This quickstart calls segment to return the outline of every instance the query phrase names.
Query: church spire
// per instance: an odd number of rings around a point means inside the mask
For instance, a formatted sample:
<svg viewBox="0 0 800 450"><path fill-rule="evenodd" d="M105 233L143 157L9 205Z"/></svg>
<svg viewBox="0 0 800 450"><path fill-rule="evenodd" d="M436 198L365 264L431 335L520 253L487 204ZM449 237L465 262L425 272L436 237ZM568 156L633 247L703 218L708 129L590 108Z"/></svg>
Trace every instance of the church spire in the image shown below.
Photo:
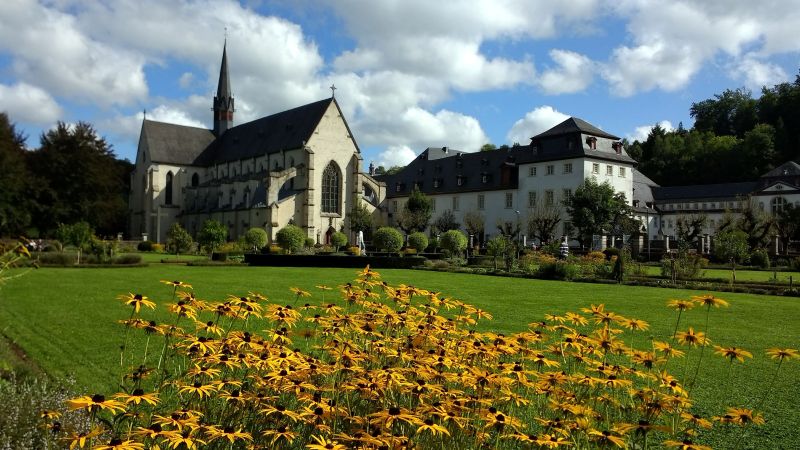
<svg viewBox="0 0 800 450"><path fill-rule="evenodd" d="M234 100L231 93L230 82L228 71L226 49L227 43L225 40L220 70L217 92L214 98L213 110L214 112L214 132L217 136L221 136L224 132L232 126L233 122L234 104Z"/></svg>

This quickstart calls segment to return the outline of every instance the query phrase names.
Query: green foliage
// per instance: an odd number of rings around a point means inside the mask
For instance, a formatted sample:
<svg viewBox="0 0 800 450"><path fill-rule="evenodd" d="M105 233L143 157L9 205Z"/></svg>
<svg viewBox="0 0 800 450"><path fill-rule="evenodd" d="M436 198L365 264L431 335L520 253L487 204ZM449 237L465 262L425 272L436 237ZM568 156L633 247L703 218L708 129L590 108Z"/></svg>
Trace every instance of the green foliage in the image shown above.
<svg viewBox="0 0 800 450"><path fill-rule="evenodd" d="M578 278L581 274L582 270L579 264L562 260L554 260L556 261L545 262L540 265L536 273L538 277L544 279L569 281Z"/></svg>
<svg viewBox="0 0 800 450"><path fill-rule="evenodd" d="M348 241L347 235L341 232L336 232L332 234L330 239L331 245L333 245L336 251L347 245Z"/></svg>
<svg viewBox="0 0 800 450"><path fill-rule="evenodd" d="M427 236L421 232L416 232L408 235L408 245L412 248L419 252L423 252L427 248L429 244Z"/></svg>
<svg viewBox="0 0 800 450"><path fill-rule="evenodd" d="M458 256L462 255L468 243L467 237L461 230L449 230L440 236L440 247L450 256Z"/></svg>
<svg viewBox="0 0 800 450"><path fill-rule="evenodd" d="M257 227L252 227L245 233L243 237L243 241L248 251L252 251L256 252L267 245L268 241L268 237L267 233L263 228Z"/></svg>
<svg viewBox="0 0 800 450"><path fill-rule="evenodd" d="M620 218L629 216L629 208L626 202L624 194L615 192L613 187L607 183L599 184L592 178L588 178L581 186L577 188L574 194L563 202L571 219L571 223L577 232L576 238L583 246L590 242L592 234L602 234L604 230L609 231L617 224Z"/></svg>
<svg viewBox="0 0 800 450"><path fill-rule="evenodd" d="M487 143L483 145L482 145L480 149L480 151L484 152L485 151L493 151L497 149L496 145L495 145L491 143Z"/></svg>
<svg viewBox="0 0 800 450"><path fill-rule="evenodd" d="M147 241L143 241L138 243L137 246L137 250L143 252L147 252L152 251L153 242L148 240Z"/></svg>
<svg viewBox="0 0 800 450"><path fill-rule="evenodd" d="M197 236L197 242L206 253L211 253L227 241L228 231L227 227L221 223L213 219L209 219L204 222L202 227Z"/></svg>
<svg viewBox="0 0 800 450"><path fill-rule="evenodd" d="M672 280L684 280L700 278L703 276L703 271L708 265L708 260L698 255L689 253L686 247L681 247L676 254L669 255L661 260L661 275L669 278Z"/></svg>
<svg viewBox="0 0 800 450"><path fill-rule="evenodd" d="M800 208L796 207L792 204L787 204L782 210L777 213L775 217L774 228L782 244L782 253L787 255L789 248L786 244L791 240L800 240Z"/></svg>
<svg viewBox="0 0 800 450"><path fill-rule="evenodd" d="M179 223L175 222L168 231L166 247L167 251L176 255L190 251L193 245L193 240L191 236Z"/></svg>
<svg viewBox="0 0 800 450"><path fill-rule="evenodd" d="M750 255L749 261L751 265L756 266L763 269L768 269L771 263L769 253L764 249L755 249Z"/></svg>
<svg viewBox="0 0 800 450"><path fill-rule="evenodd" d="M56 232L56 236L58 240L67 245L75 246L78 250L78 256L77 263L80 264L80 260L81 252L88 246L92 239L93 235L93 229L87 222L82 221L70 225L64 224L59 224Z"/></svg>
<svg viewBox="0 0 800 450"><path fill-rule="evenodd" d="M34 187L25 161L26 156L24 136L17 131L5 112L0 112L0 169L0 222L0 236L21 235L29 225L32 217L31 193Z"/></svg>
<svg viewBox="0 0 800 450"><path fill-rule="evenodd" d="M504 259L509 252L515 251L515 249L510 241L505 236L499 235L494 235L487 243L486 248L487 254L493 257L494 269L497 270L497 258Z"/></svg>
<svg viewBox="0 0 800 450"><path fill-rule="evenodd" d="M304 241L304 247L306 248L310 248L314 247L316 243L314 239L310 237L306 237Z"/></svg>
<svg viewBox="0 0 800 450"><path fill-rule="evenodd" d="M749 247L747 242L748 238L747 234L740 230L727 230L716 234L714 242L714 255L719 261L729 263L734 266L747 260L749 256Z"/></svg>
<svg viewBox="0 0 800 450"><path fill-rule="evenodd" d="M434 220L432 224L432 228L435 228L437 232L442 233L452 230L456 230L460 229L460 225L457 221L455 215L453 211L448 209L443 211L441 215Z"/></svg>
<svg viewBox="0 0 800 450"><path fill-rule="evenodd" d="M467 211L464 216L464 227L467 233L476 237L473 243L477 245L485 230L485 216L481 213L477 211Z"/></svg>
<svg viewBox="0 0 800 450"><path fill-rule="evenodd" d="M381 227L373 234L373 244L377 250L392 252L397 252L403 247L403 235L397 230L390 227Z"/></svg>
<svg viewBox="0 0 800 450"><path fill-rule="evenodd" d="M294 253L303 248L307 237L305 232L299 227L295 225L289 224L277 232L276 237L277 243L288 253Z"/></svg>
<svg viewBox="0 0 800 450"><path fill-rule="evenodd" d="M430 221L432 210L431 200L415 186L403 208L399 215L397 222L401 229L407 233L418 231L424 231Z"/></svg>
<svg viewBox="0 0 800 450"><path fill-rule="evenodd" d="M361 231L366 234L373 228L373 221L372 216L367 207L360 199L357 199L347 217L350 231L356 232Z"/></svg>

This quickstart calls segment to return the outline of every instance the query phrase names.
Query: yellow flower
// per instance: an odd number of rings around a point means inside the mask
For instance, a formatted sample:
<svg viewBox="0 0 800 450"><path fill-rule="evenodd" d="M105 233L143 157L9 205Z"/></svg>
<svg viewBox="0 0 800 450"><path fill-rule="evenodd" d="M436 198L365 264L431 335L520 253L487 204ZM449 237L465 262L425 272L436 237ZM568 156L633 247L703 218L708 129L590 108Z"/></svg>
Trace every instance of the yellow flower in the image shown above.
<svg viewBox="0 0 800 450"><path fill-rule="evenodd" d="M715 353L728 359L732 362L734 359L743 362L745 357L751 358L753 357L752 353L742 349L736 347L732 347L724 348L720 346L715 346Z"/></svg>
<svg viewBox="0 0 800 450"><path fill-rule="evenodd" d="M667 306L676 310L681 311L685 311L691 309L695 306L694 302L690 300L677 299L673 299L668 301Z"/></svg>
<svg viewBox="0 0 800 450"><path fill-rule="evenodd" d="M189 284L185 283L181 281L177 281L161 280L162 283L172 286L175 288L179 287L184 288L190 289L193 287Z"/></svg>
<svg viewBox="0 0 800 450"><path fill-rule="evenodd" d="M619 435L615 434L611 431L606 430L602 431L595 430L591 430L587 433L590 437L590 440L599 444L601 448L604 448L613 445L622 448L626 448L626 441Z"/></svg>
<svg viewBox="0 0 800 450"><path fill-rule="evenodd" d="M97 427L87 432L74 433L62 439L62 441L69 443L69 450L80 449L84 448L88 441L95 437L100 436L103 432L102 428Z"/></svg>
<svg viewBox="0 0 800 450"><path fill-rule="evenodd" d="M71 410L82 409L91 412L101 410L107 410L113 413L120 411L124 411L124 406L121 402L114 400L107 400L102 394L96 394L90 397L88 396L83 396L66 401Z"/></svg>
<svg viewBox="0 0 800 450"><path fill-rule="evenodd" d="M439 434L445 434L449 436L450 434L448 430L440 425L436 424L432 419L426 419L417 429L417 433L421 433L425 430L435 436Z"/></svg>
<svg viewBox="0 0 800 450"><path fill-rule="evenodd" d="M155 309L155 303L151 301L145 296L138 294L128 293L130 294L118 296L118 298L123 301L124 305L133 306L135 313L139 313L142 306L145 306L151 309Z"/></svg>
<svg viewBox="0 0 800 450"><path fill-rule="evenodd" d="M692 300L703 306L709 307L713 306L717 308L722 307L728 307L729 303L723 299L717 298L710 294L703 295L697 296L692 296Z"/></svg>
<svg viewBox="0 0 800 450"><path fill-rule="evenodd" d="M241 428L237 430L230 426L221 429L213 426L206 427L206 433L210 438L209 443L217 439L224 438L228 440L232 445L237 440L252 441L252 436L248 433L241 430Z"/></svg>
<svg viewBox="0 0 800 450"><path fill-rule="evenodd" d="M311 438L316 442L311 444L306 445L307 448L313 450L347 450L347 447L335 441L326 439L325 437L312 435Z"/></svg>
<svg viewBox="0 0 800 450"><path fill-rule="evenodd" d="M676 335L677 340L681 343L685 345L696 346L700 345L704 345L710 342L705 336L705 333L699 331L695 332L693 328L690 326L686 332L678 332Z"/></svg>
<svg viewBox="0 0 800 450"><path fill-rule="evenodd" d="M793 359L800 358L800 353L797 349L787 348L782 349L780 348L771 348L766 351L767 355L773 359L777 359L781 361L785 360L789 360Z"/></svg>
<svg viewBox="0 0 800 450"><path fill-rule="evenodd" d="M298 297L309 297L311 296L310 292L305 291L300 289L296 287L290 287L290 291L291 291Z"/></svg>
<svg viewBox="0 0 800 450"><path fill-rule="evenodd" d="M112 438L108 444L96 446L93 447L93 450L144 450L144 444L140 443L130 440L123 441L118 438Z"/></svg>
<svg viewBox="0 0 800 450"><path fill-rule="evenodd" d="M668 440L663 442L664 445L668 447L675 447L681 450L712 450L712 447L696 444L694 444L690 439L685 439L682 441Z"/></svg>
<svg viewBox="0 0 800 450"><path fill-rule="evenodd" d="M750 424L759 425L763 425L765 422L762 416L747 408L739 408L729 407L725 416L728 416L732 418L731 422L745 426Z"/></svg>
<svg viewBox="0 0 800 450"><path fill-rule="evenodd" d="M115 395L115 398L121 400L126 404L130 404L132 403L137 405L144 401L144 402L154 406L158 404L159 401L157 393L146 393L140 388L136 388L131 394L123 393L119 393Z"/></svg>
<svg viewBox="0 0 800 450"><path fill-rule="evenodd" d="M185 385L180 388L180 393L186 393L198 395L201 398L207 397L217 390L217 386L214 384L203 385L200 381L196 381L190 385Z"/></svg>

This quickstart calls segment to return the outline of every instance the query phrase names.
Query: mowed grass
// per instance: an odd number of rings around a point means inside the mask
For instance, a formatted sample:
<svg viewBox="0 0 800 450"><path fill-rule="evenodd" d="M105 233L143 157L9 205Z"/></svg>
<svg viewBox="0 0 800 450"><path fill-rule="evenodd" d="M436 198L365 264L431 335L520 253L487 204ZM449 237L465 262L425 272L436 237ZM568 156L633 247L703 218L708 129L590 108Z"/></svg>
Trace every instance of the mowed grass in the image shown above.
<svg viewBox="0 0 800 450"><path fill-rule="evenodd" d="M141 293L160 304L157 312L144 311L144 318L173 322L163 306L171 301L172 289L158 280L179 280L193 284L199 299L222 300L228 295L244 295L251 291L265 294L272 301L290 305L295 300L288 287L296 286L314 293L313 297L300 302L322 302L322 294L314 285L338 286L355 278L355 269L319 269L239 267L191 267L159 263L146 268L114 269L38 269L11 281L0 290L0 329L48 373L57 377L72 377L90 392L110 392L119 378L119 347L124 338L124 328L116 322L127 318L131 310L116 300L118 294ZM542 320L547 313L558 314L603 302L607 309L629 317L642 319L650 323L650 330L622 338L640 348L649 348L651 338L668 341L674 330L676 313L664 306L670 298L685 298L702 293L697 291L561 282L407 270L380 270L385 280L393 284L404 283L443 293L493 313L494 320L480 324L482 329L505 333L525 330L529 323ZM755 359L731 366L707 347L698 374L698 386L691 392L696 401L695 412L707 417L724 412L726 406L756 407L770 385L777 364L763 355L767 347L800 347L800 299L794 298L722 293L732 306L710 311L709 336L716 345L741 347L754 353ZM763 408L767 426L741 430L721 427L701 439L719 448L733 448L739 439L743 448L800 448L800 361L784 362ZM689 350L688 371L684 371L683 360L675 361L667 368L676 376L692 378L697 365L700 349ZM706 310L695 309L683 315L680 330L690 326L703 330ZM141 355L145 338L132 332L131 349ZM326 293L326 302L336 297L335 291Z"/></svg>
<svg viewBox="0 0 800 450"><path fill-rule="evenodd" d="M740 270L736 269L736 278L737 282L743 282L747 281L756 282L770 282L789 283L791 279L795 284L800 283L800 272L777 271L763 270ZM715 279L730 280L732 273L730 269L704 269L702 278ZM661 275L661 271L660 267L652 266L647 266L647 274L651 276L657 276Z"/></svg>

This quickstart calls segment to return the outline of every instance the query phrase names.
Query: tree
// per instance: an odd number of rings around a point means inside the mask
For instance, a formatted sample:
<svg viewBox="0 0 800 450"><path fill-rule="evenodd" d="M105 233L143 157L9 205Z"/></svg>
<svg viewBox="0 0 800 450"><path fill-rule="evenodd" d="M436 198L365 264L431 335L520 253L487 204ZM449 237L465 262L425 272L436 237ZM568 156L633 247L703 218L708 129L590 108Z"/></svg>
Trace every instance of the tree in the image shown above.
<svg viewBox="0 0 800 450"><path fill-rule="evenodd" d="M735 272L736 264L745 261L749 255L749 249L747 241L748 237L743 231L739 230L722 231L716 235L714 245L714 253L717 259L730 263L732 270L732 279L735 283Z"/></svg>
<svg viewBox="0 0 800 450"><path fill-rule="evenodd" d="M432 205L430 199L415 186L411 193L400 214L398 220L398 224L407 234L416 231L424 231L430 221L432 210Z"/></svg>
<svg viewBox="0 0 800 450"><path fill-rule="evenodd" d="M697 243L697 239L702 233L707 222L707 215L703 213L699 214L694 214L686 216L682 215L677 217L676 224L676 236L679 241L684 243L688 246L692 246Z"/></svg>
<svg viewBox="0 0 800 450"><path fill-rule="evenodd" d="M592 235L610 232L614 222L618 217L631 215L624 194L615 192L612 186L607 183L599 184L591 178L585 181L581 186L576 189L575 193L563 202L571 219L571 224L577 232L576 238L583 248L591 239Z"/></svg>
<svg viewBox="0 0 800 450"><path fill-rule="evenodd" d="M510 271L514 263L518 256L521 244L519 238L521 231L521 224L517 222L506 221L497 223L497 229L501 237L507 241L507 244L503 247L505 251L503 255L507 272Z"/></svg>
<svg viewBox="0 0 800 450"><path fill-rule="evenodd" d="M450 230L441 235L440 240L440 247L451 257L460 256L466 248L467 244L467 237L459 230Z"/></svg>
<svg viewBox="0 0 800 450"><path fill-rule="evenodd" d="M64 224L59 224L56 233L57 239L64 244L75 246L78 252L77 263L80 264L81 254L82 252L92 240L94 233L90 224L84 221L80 221L70 225Z"/></svg>
<svg viewBox="0 0 800 450"><path fill-rule="evenodd" d="M527 225L528 235L539 240L543 244L548 243L555 238L555 234L557 226L561 221L561 209L554 205L548 206L539 201L536 206L529 211Z"/></svg>
<svg viewBox="0 0 800 450"><path fill-rule="evenodd" d="M249 250L257 252L268 244L268 235L266 231L262 228L258 227L252 227L245 233L243 237L243 241Z"/></svg>
<svg viewBox="0 0 800 450"><path fill-rule="evenodd" d="M438 232L443 233L452 230L456 230L460 229L460 225L457 221L455 215L453 211L448 209L444 211L441 215L434 220L431 227L435 227Z"/></svg>
<svg viewBox="0 0 800 450"><path fill-rule="evenodd" d="M427 248L429 243L427 237L424 233L420 232L415 232L408 236L408 243L409 247L414 248L418 252L423 252Z"/></svg>
<svg viewBox="0 0 800 450"><path fill-rule="evenodd" d="M276 237L277 243L288 253L293 253L303 248L307 235L300 227L292 224L288 224L277 232Z"/></svg>
<svg viewBox="0 0 800 450"><path fill-rule="evenodd" d="M720 94L716 94L714 99L709 99L693 103L690 109L690 114L695 120L694 128L701 131L709 131L719 136L729 135L741 138L745 133L753 128L758 121L757 112L757 101L753 99L750 91L745 89L728 90Z"/></svg>
<svg viewBox="0 0 800 450"><path fill-rule="evenodd" d="M186 253L192 248L193 242L191 235L177 222L172 225L168 231L167 236L166 250L171 253L173 253L177 256L181 253Z"/></svg>
<svg viewBox="0 0 800 450"><path fill-rule="evenodd" d="M483 145L482 145L480 149L481 152L489 151L493 151L497 149L496 145L495 145L491 143L487 143Z"/></svg>
<svg viewBox="0 0 800 450"><path fill-rule="evenodd" d="M208 253L212 253L223 244L227 241L228 231L227 227L221 223L213 219L209 219L204 222L202 227L198 234L197 239L198 244Z"/></svg>
<svg viewBox="0 0 800 450"><path fill-rule="evenodd" d="M81 122L72 126L59 121L56 127L41 135L41 147L29 154L29 167L40 185L36 200L39 207L34 216L34 225L42 231L54 229L57 223L72 223L84 219L103 235L113 235L127 227L127 196L132 163L117 160L111 148L89 123Z"/></svg>
<svg viewBox="0 0 800 450"><path fill-rule="evenodd" d="M393 166L385 170L385 175L393 175L398 173L404 169L404 167L402 166Z"/></svg>
<svg viewBox="0 0 800 450"><path fill-rule="evenodd" d="M363 231L367 235L372 228L373 224L372 216L367 207L360 199L357 199L347 217L349 224L349 228L351 232Z"/></svg>
<svg viewBox="0 0 800 450"><path fill-rule="evenodd" d="M467 233L474 236L476 238L473 244L478 246L483 240L483 236L485 229L485 219L484 215L477 211L469 211L465 213L464 220L464 226Z"/></svg>
<svg viewBox="0 0 800 450"><path fill-rule="evenodd" d="M489 255L493 256L494 269L497 270L497 259L500 258L506 260L506 255L515 251L513 247L506 237L501 235L494 236L488 241L486 250Z"/></svg>
<svg viewBox="0 0 800 450"><path fill-rule="evenodd" d="M735 224L736 228L744 232L747 237L747 243L750 249L760 248L767 245L773 226L774 218L766 213L758 206L752 197L749 197L742 201L743 207Z"/></svg>
<svg viewBox="0 0 800 450"><path fill-rule="evenodd" d="M783 254L788 254L789 250L789 242L792 240L800 240L800 209L791 204L787 204L783 209L776 213L774 227L779 238L784 244L783 249Z"/></svg>
<svg viewBox="0 0 800 450"><path fill-rule="evenodd" d="M347 246L348 239L347 235L341 232L336 232L331 235L330 242L338 252L341 247Z"/></svg>
<svg viewBox="0 0 800 450"><path fill-rule="evenodd" d="M390 227L381 227L373 234L373 243L377 249L388 252L397 252L403 247L403 235L397 230Z"/></svg>
<svg viewBox="0 0 800 450"><path fill-rule="evenodd" d="M17 132L14 125L10 121L6 113L0 113L0 175L0 236L23 235L32 218L32 187L31 178L26 165L25 156L25 139L23 135Z"/></svg>

